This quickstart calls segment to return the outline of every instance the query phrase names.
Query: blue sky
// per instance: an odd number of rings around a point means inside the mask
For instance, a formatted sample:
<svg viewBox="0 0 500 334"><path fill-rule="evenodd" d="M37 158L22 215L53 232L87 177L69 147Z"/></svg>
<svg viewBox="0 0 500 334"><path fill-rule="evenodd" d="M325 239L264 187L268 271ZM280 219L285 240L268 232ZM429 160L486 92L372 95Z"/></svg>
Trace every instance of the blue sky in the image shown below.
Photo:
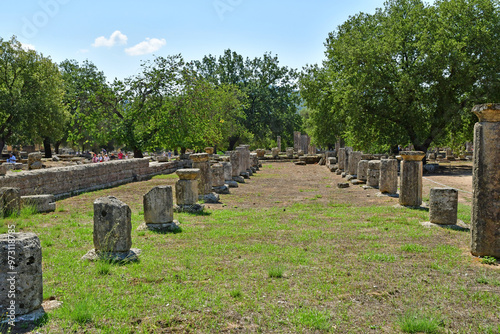
<svg viewBox="0 0 500 334"><path fill-rule="evenodd" d="M228 48L246 57L262 56L266 52L277 54L281 64L298 69L307 64L319 63L323 59L326 36L350 16L360 12L373 13L375 8L383 6L383 0L342 1L338 0L296 1L230 0L186 0L182 1L132 0L113 1L109 0L24 0L16 1L0 0L0 37L8 39L15 34L23 44L31 47L58 62L68 59L75 59L80 62L87 59L93 62L111 81L116 77L120 79L139 73L141 61L156 57L181 53L186 60L201 59L205 54L219 55Z"/></svg>

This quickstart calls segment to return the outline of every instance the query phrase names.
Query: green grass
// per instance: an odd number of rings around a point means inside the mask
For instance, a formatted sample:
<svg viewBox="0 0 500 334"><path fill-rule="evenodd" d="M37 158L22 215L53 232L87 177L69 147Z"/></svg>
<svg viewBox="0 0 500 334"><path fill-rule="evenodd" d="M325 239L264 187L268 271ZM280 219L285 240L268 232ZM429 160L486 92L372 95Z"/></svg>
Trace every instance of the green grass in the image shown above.
<svg viewBox="0 0 500 334"><path fill-rule="evenodd" d="M407 333L423 333L434 334L441 333L441 326L440 328L441 321L435 317L421 314L416 312L409 312L399 318L399 325L402 332Z"/></svg>
<svg viewBox="0 0 500 334"><path fill-rule="evenodd" d="M43 258L44 300L53 297L64 303L61 307L49 312L48 321L36 328L39 333L159 333L168 332L219 333L223 332L344 333L409 332L419 330L435 333L496 333L500 325L500 272L497 266L483 266L467 252L470 242L468 233L445 229L427 229L418 223L429 219L425 211L392 208L392 203L369 205L336 189L298 192L314 188L311 183L296 184L288 196L284 189L277 198L267 187L270 173L285 179L281 164L266 165L251 181L221 198L224 205L211 205L204 215L173 214L181 222L182 233L163 234L135 230L143 221L142 195L154 186L163 184L174 185L176 178L159 178L84 194L57 202L58 212L10 217L0 221L0 233L6 233L9 225L16 225L17 232L35 232L41 240ZM93 245L93 200L108 195L125 198L132 211L132 247L143 250L139 262L123 265L104 261L90 262L79 260ZM428 313L411 313L417 305ZM303 200L305 192L311 192L309 200ZM256 197L257 205L248 205ZM311 201L313 195L323 196Z"/></svg>

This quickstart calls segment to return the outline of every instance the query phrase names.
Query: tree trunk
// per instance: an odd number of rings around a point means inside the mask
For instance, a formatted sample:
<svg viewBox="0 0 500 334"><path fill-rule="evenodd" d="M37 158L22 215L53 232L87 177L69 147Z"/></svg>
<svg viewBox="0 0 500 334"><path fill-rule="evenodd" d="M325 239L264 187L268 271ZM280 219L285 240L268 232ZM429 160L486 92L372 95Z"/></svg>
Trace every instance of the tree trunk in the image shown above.
<svg viewBox="0 0 500 334"><path fill-rule="evenodd" d="M59 150L61 143L61 141L57 141L54 145L55 154L59 154Z"/></svg>
<svg viewBox="0 0 500 334"><path fill-rule="evenodd" d="M133 151L134 153L134 158L143 158L143 154L142 151L136 148L135 147Z"/></svg>
<svg viewBox="0 0 500 334"><path fill-rule="evenodd" d="M43 140L44 150L45 154L45 158L52 158L52 154L50 142L50 138L46 137Z"/></svg>
<svg viewBox="0 0 500 334"><path fill-rule="evenodd" d="M229 138L229 142L228 151L233 151L235 146L237 142L240 138L239 136L234 136Z"/></svg>
<svg viewBox="0 0 500 334"><path fill-rule="evenodd" d="M1 152L2 152L5 145L5 141L2 137L2 139L0 139L0 155L1 157Z"/></svg>

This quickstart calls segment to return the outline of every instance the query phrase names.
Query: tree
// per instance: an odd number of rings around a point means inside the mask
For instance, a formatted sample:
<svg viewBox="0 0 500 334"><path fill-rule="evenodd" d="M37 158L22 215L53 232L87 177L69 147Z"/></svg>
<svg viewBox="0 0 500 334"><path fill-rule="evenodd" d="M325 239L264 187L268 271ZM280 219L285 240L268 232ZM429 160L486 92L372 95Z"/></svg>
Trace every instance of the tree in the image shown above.
<svg viewBox="0 0 500 334"><path fill-rule="evenodd" d="M458 0L438 1L433 5L426 5L420 0L391 0L386 2L384 8L371 15L361 13L350 18L334 32L330 33L326 43L326 60L321 69L307 69L301 78L302 94L308 105L318 113L317 125L320 129L334 114L337 120L341 119L345 126L337 131L350 143L359 148L373 150L400 144L412 143L416 149L426 151L433 142L441 140L453 132L473 133L470 128L471 108L474 104L497 100L500 96L500 47L497 42L500 36L500 23L499 3L495 0Z"/></svg>
<svg viewBox="0 0 500 334"><path fill-rule="evenodd" d="M61 76L56 65L51 60L32 50L24 50L21 43L13 36L9 41L0 39L0 151L7 142L30 142L42 140L49 142L49 138L57 139L63 135L62 125L67 116L66 109L62 103L63 89ZM46 149L46 156L51 156L50 143Z"/></svg>
<svg viewBox="0 0 500 334"><path fill-rule="evenodd" d="M241 92L245 93L247 103L244 109L245 115L240 121L243 126L239 132L234 132L228 139L228 147L230 151L244 134L244 129L251 133L257 145L267 145L277 136L282 136L285 143L293 143L293 131L300 127L301 121L298 111L300 100L296 82L298 75L295 70L279 66L278 57L265 52L261 58L245 59L240 55L227 49L220 58L210 55L206 56L200 61L194 61L195 69L205 78L216 85L229 84L237 86Z"/></svg>
<svg viewBox="0 0 500 334"><path fill-rule="evenodd" d="M86 147L97 147L102 146L109 142L112 138L115 127L113 120L113 109L116 102L116 97L112 89L106 80L104 73L97 68L94 64L88 61L84 61L81 65L74 60L66 60L60 63L60 67L64 82L65 91L64 102L69 110L70 116L66 125L66 135L68 140L78 145L83 152Z"/></svg>

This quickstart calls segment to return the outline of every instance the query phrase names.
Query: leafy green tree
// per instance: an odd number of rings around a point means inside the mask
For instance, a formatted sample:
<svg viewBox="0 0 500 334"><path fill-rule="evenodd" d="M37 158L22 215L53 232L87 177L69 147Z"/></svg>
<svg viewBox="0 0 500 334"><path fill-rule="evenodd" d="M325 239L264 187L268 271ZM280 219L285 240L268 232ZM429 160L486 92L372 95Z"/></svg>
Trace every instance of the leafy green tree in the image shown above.
<svg viewBox="0 0 500 334"><path fill-rule="evenodd" d="M7 142L13 143L32 142L43 140L45 144L46 157L50 157L51 153L50 146L50 141L60 139L63 135L64 131L63 125L67 116L66 108L62 102L64 92L62 78L57 66L51 60L32 50L24 50L21 43L13 36L9 41L0 39L0 151Z"/></svg>
<svg viewBox="0 0 500 334"><path fill-rule="evenodd" d="M418 0L390 0L373 15L361 13L350 18L334 32L330 33L326 43L326 60L321 68L308 68L301 78L302 94L308 105L318 113L316 127L322 128L333 119L343 126L334 132L359 148L373 150L400 144L413 144L416 149L425 151L434 142L447 137L449 133L460 132L468 139L471 135L471 107L475 104L498 100L500 96L500 46L498 42L500 35L500 21L499 2L495 0L443 0L429 6Z"/></svg>
<svg viewBox="0 0 500 334"><path fill-rule="evenodd" d="M66 131L67 140L77 144L83 152L86 148L97 148L104 145L112 140L115 127L113 120L113 110L116 104L116 97L112 89L106 80L104 73L97 68L92 62L85 61L81 64L74 60L66 60L60 63L60 67L64 82L65 91L64 102L70 113L70 118L66 124L67 132Z"/></svg>
<svg viewBox="0 0 500 334"><path fill-rule="evenodd" d="M223 55L217 58L211 55L206 56L200 61L194 61L195 69L205 78L216 85L229 84L237 86L246 97L245 117L240 119L242 126L228 138L228 148L233 149L236 144L245 133L244 128L254 137L256 145L268 145L277 135L282 136L285 144L293 144L293 131L301 127L301 121L298 111L300 99L296 82L298 75L296 71L279 65L278 57L267 53L259 58L245 59L240 55L227 49Z"/></svg>

